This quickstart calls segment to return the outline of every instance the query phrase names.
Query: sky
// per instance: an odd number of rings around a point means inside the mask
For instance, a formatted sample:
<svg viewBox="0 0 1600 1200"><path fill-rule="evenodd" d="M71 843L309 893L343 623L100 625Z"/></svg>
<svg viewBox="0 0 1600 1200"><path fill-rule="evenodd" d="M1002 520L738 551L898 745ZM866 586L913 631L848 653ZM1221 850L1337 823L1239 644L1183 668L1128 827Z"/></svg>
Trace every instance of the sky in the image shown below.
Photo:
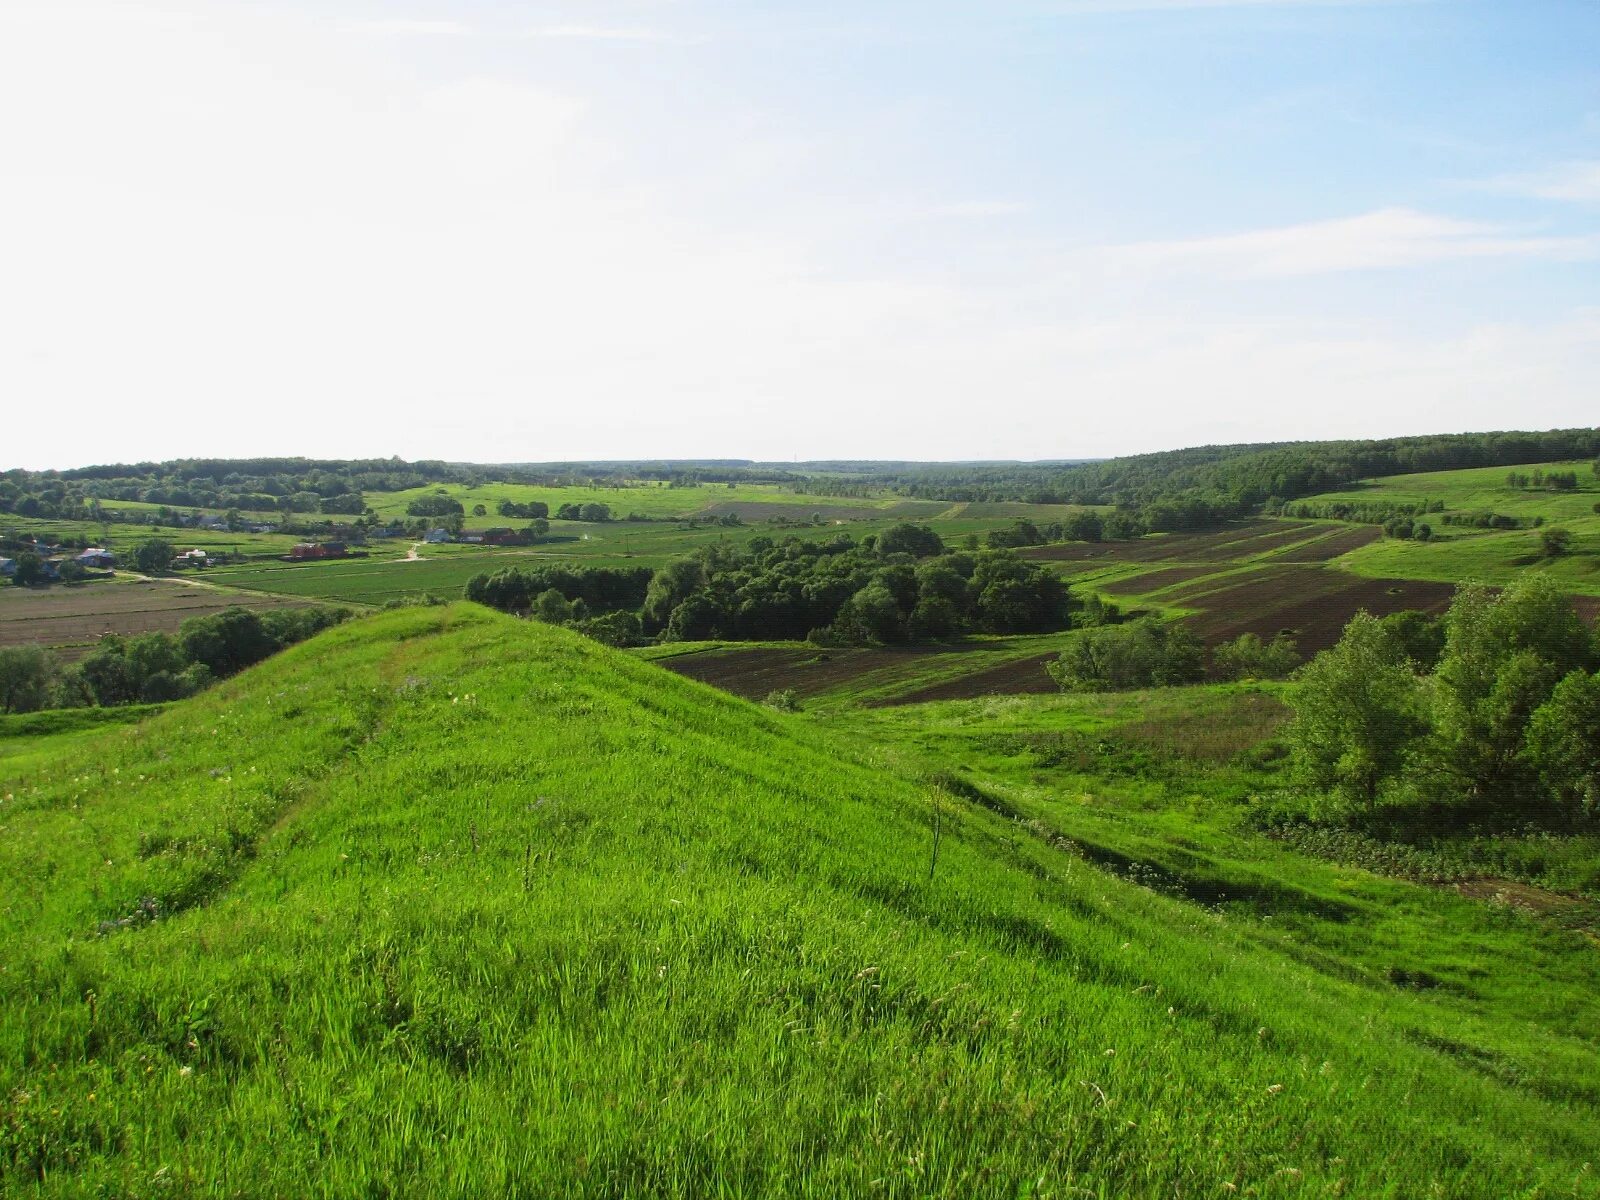
<svg viewBox="0 0 1600 1200"><path fill-rule="evenodd" d="M1590 0L851 0L315 0L0 0L0 470L215 455L389 456L491 462L679 457L965 459L1094 457L1201 444L1590 425L1600 422L1600 5Z"/></svg>

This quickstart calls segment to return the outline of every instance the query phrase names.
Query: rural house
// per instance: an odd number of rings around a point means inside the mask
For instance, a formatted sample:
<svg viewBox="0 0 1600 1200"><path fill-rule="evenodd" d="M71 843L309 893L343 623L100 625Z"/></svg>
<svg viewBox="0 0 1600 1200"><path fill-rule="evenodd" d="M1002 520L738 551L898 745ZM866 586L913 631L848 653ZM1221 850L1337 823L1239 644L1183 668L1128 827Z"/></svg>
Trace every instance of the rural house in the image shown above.
<svg viewBox="0 0 1600 1200"><path fill-rule="evenodd" d="M346 557L348 552L346 543L334 541L322 543L300 543L293 546L286 557L291 560L316 560Z"/></svg>
<svg viewBox="0 0 1600 1200"><path fill-rule="evenodd" d="M87 568L112 568L115 563L115 556L105 548L96 548L92 547L84 550L76 556L77 564Z"/></svg>

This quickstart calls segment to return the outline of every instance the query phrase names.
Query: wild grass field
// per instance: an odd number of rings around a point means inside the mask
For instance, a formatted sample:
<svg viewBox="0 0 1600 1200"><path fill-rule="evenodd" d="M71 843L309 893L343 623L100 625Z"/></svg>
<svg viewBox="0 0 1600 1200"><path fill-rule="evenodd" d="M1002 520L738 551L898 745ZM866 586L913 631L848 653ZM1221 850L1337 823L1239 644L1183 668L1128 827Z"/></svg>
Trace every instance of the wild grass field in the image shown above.
<svg viewBox="0 0 1600 1200"><path fill-rule="evenodd" d="M792 717L755 706L560 630L461 605L397 610L341 626L150 718L0 769L0 1114L0 1189L25 1194L1171 1196L1596 1196L1600 1135L1599 957L1583 935L1521 911L1282 848L1257 858L1261 837L1229 822L1275 769L1265 753L1282 714L1271 689L1206 689L1192 706L1163 695L987 701Z"/></svg>

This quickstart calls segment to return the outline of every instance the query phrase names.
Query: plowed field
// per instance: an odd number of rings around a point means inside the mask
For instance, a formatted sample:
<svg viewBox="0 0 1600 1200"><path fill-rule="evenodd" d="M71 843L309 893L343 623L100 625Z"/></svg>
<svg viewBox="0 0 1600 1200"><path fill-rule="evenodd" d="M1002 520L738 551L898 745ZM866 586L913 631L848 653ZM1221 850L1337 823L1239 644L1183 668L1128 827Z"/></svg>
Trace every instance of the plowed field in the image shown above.
<svg viewBox="0 0 1600 1200"><path fill-rule="evenodd" d="M64 658L84 652L105 633L128 636L151 631L175 632L183 620L220 611L233 605L254 608L305 607L305 602L199 587L171 581L145 580L133 582L112 582L35 589L10 587L0 589L0 646L33 645L62 648Z"/></svg>

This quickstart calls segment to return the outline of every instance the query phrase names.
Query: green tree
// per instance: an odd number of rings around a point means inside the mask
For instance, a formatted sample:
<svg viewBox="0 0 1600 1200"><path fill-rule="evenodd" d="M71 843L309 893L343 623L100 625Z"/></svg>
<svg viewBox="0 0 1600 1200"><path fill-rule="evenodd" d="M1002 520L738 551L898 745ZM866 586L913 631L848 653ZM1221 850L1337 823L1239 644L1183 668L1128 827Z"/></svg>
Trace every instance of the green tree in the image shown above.
<svg viewBox="0 0 1600 1200"><path fill-rule="evenodd" d="M1548 699L1557 682L1571 672L1592 667L1593 649L1589 631L1554 582L1541 573L1527 573L1496 595L1478 583L1461 588L1447 615L1445 648L1435 673L1434 727L1438 766L1464 780L1469 798L1479 801L1526 781L1525 736L1532 713Z"/></svg>
<svg viewBox="0 0 1600 1200"><path fill-rule="evenodd" d="M1375 617L1361 611L1348 623L1339 643L1307 664L1289 698L1296 715L1288 731L1298 769L1312 786L1357 797L1370 806L1375 802L1381 784L1401 769L1414 742L1424 729L1419 682L1403 649Z"/></svg>
<svg viewBox="0 0 1600 1200"><path fill-rule="evenodd" d="M1109 691L1152 686L1169 686L1195 682L1203 677L1203 648L1197 637L1185 626L1147 617L1122 625L1109 625L1086 629L1072 639L1055 662L1046 665L1048 672L1065 692Z"/></svg>
<svg viewBox="0 0 1600 1200"><path fill-rule="evenodd" d="M49 698L56 671L54 660L39 646L0 647L0 712L9 714L31 712L44 707Z"/></svg>
<svg viewBox="0 0 1600 1200"><path fill-rule="evenodd" d="M1572 536L1569 530L1551 527L1542 529L1539 536L1542 553L1547 557L1561 557L1570 551Z"/></svg>
<svg viewBox="0 0 1600 1200"><path fill-rule="evenodd" d="M698 559L679 559L670 562L655 573L648 586L642 612L646 630L662 630L671 618L673 611L690 595L704 586L706 579L704 567Z"/></svg>
<svg viewBox="0 0 1600 1200"><path fill-rule="evenodd" d="M887 529L879 538L876 548L880 555L887 556L898 553L906 553L918 558L926 558L943 554L946 548L940 535L928 526L904 522Z"/></svg>
<svg viewBox="0 0 1600 1200"><path fill-rule="evenodd" d="M134 563L138 570L145 574L154 574L166 571L174 558L175 550L171 542L158 538L152 538L141 542L134 552Z"/></svg>
<svg viewBox="0 0 1600 1200"><path fill-rule="evenodd" d="M220 678L231 675L263 659L281 647L267 629L257 613L235 606L218 613L185 621L179 635L182 650L189 661L203 664L214 675Z"/></svg>
<svg viewBox="0 0 1600 1200"><path fill-rule="evenodd" d="M1600 676L1577 670L1564 677L1553 690L1550 698L1533 713L1527 734L1527 758L1543 783L1557 798L1588 817L1600 814Z"/></svg>
<svg viewBox="0 0 1600 1200"><path fill-rule="evenodd" d="M1446 627L1441 619L1416 610L1406 610L1380 618L1380 622L1392 637L1396 638L1419 673L1428 673L1433 671L1443 651Z"/></svg>
<svg viewBox="0 0 1600 1200"><path fill-rule="evenodd" d="M563 624L573 618L572 604L562 592L552 587L538 594L533 600L531 608L532 615L538 620L552 624Z"/></svg>
<svg viewBox="0 0 1600 1200"><path fill-rule="evenodd" d="M1291 638L1281 633L1268 642L1263 642L1258 635L1248 632L1231 641L1217 645L1212 654L1213 667L1217 675L1224 679L1234 680L1253 679L1278 679L1286 677L1299 665L1300 657Z"/></svg>
<svg viewBox="0 0 1600 1200"><path fill-rule="evenodd" d="M31 551L25 551L17 555L14 582L19 586L29 586L44 581L46 577L44 562L37 554Z"/></svg>

